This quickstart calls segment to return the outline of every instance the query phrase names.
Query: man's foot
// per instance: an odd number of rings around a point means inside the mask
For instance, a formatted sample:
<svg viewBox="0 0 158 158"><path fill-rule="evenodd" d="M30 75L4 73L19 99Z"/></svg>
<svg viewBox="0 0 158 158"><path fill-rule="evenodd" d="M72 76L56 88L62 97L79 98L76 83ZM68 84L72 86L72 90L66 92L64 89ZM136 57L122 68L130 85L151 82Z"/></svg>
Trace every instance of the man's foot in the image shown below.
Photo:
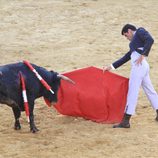
<svg viewBox="0 0 158 158"><path fill-rule="evenodd" d="M125 113L121 122L121 123L118 124L113 126L113 128L130 128L130 123L129 123L131 116L132 115L128 114Z"/></svg>
<svg viewBox="0 0 158 158"><path fill-rule="evenodd" d="M130 124L129 123L125 124L126 123L119 123L121 124L114 125L113 128L130 128Z"/></svg>
<svg viewBox="0 0 158 158"><path fill-rule="evenodd" d="M156 116L155 120L158 121L158 108L156 111Z"/></svg>

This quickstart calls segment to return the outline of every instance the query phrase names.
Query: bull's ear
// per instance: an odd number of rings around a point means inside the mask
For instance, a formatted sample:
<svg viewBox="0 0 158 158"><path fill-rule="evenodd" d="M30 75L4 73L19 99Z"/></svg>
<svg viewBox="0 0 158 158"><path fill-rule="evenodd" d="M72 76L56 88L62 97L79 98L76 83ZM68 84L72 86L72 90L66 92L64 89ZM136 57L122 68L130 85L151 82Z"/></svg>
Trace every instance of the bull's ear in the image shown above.
<svg viewBox="0 0 158 158"><path fill-rule="evenodd" d="M52 80L54 81L60 79L60 77L58 77L58 73L53 71L50 71L52 76Z"/></svg>

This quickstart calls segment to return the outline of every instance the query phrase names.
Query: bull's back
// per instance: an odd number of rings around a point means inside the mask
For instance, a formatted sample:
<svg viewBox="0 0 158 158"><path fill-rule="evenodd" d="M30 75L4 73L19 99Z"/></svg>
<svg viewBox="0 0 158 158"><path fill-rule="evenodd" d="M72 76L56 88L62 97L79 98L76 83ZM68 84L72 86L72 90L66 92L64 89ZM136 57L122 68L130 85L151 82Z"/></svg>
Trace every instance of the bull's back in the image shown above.
<svg viewBox="0 0 158 158"><path fill-rule="evenodd" d="M17 85L19 82L19 72L26 71L25 69L26 69L24 65L22 64L24 63L14 63L16 64L11 64L0 66L0 70L1 74L0 79L0 84L2 84L2 83L8 87L15 85Z"/></svg>
<svg viewBox="0 0 158 158"><path fill-rule="evenodd" d="M0 73L1 71L0 80L0 92L1 96L6 96L6 97L16 101L17 103L20 99L21 101L21 82L19 73L21 72L25 80L26 88L30 90L32 90L36 84L37 87L37 84L35 78L33 74L27 67L27 66L20 62L20 63L11 64L7 64L7 65L0 66Z"/></svg>
<svg viewBox="0 0 158 158"><path fill-rule="evenodd" d="M36 98L41 96L41 92L43 89L40 82L37 78L36 76L24 63L20 62L19 63L9 64L1 66L0 67L0 71L2 75L1 74L0 81L0 85L4 85L8 92L11 97L12 93L11 95L12 92L16 93L17 96L21 90L21 84L20 79L19 72L21 72L25 80L26 88L28 93L32 93L29 95L35 95L35 99ZM32 64L32 65L45 80L49 83L51 79L51 73L44 68L40 67L36 65ZM2 90L0 87L0 91L4 91L4 86Z"/></svg>
<svg viewBox="0 0 158 158"><path fill-rule="evenodd" d="M18 62L20 63L9 64L1 66L0 67L0 81L4 83L6 82L8 85L10 82L10 85L13 81L18 80L19 82L20 76L20 74L19 76L20 72L21 72L27 83L28 82L30 81L31 83L31 80L35 80L36 78L35 74L23 63L22 62ZM34 68L35 66L38 71L39 67L35 65L34 64Z"/></svg>

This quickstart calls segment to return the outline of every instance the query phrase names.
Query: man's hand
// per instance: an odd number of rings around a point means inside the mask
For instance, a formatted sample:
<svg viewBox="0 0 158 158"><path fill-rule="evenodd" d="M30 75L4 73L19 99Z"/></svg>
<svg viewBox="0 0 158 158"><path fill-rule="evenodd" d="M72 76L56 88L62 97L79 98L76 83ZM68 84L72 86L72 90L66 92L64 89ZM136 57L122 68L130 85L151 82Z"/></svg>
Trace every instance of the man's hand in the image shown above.
<svg viewBox="0 0 158 158"><path fill-rule="evenodd" d="M138 67L140 64L142 64L142 62L145 56L143 55L141 55L135 62Z"/></svg>
<svg viewBox="0 0 158 158"><path fill-rule="evenodd" d="M103 74L105 71L109 71L113 68L110 66L104 66L103 69Z"/></svg>

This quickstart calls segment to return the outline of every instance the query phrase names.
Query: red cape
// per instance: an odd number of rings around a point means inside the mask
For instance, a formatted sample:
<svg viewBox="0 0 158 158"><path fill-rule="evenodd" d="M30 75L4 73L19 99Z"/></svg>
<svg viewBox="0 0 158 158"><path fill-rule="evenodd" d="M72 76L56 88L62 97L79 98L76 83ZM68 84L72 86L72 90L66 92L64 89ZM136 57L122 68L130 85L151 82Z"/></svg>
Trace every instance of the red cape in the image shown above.
<svg viewBox="0 0 158 158"><path fill-rule="evenodd" d="M76 82L75 86L62 80L61 85L58 92L58 101L56 105L55 106L58 111L62 114L65 115L81 117L92 120L93 121L107 123L113 123L120 122L122 118L123 115L126 102L127 93L128 89L128 79L124 77L115 74L107 71L103 75L103 71L101 69L94 67L87 67L89 68L85 68L66 73L64 75L70 78Z"/></svg>

